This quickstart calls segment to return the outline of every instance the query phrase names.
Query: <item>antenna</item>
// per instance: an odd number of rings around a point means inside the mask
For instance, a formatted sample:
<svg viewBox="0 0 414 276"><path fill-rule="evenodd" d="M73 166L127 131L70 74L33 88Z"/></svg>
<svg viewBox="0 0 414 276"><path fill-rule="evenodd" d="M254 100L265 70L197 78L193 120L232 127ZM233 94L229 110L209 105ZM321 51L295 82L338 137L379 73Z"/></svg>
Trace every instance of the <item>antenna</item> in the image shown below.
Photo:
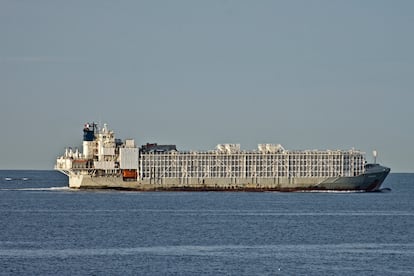
<svg viewBox="0 0 414 276"><path fill-rule="evenodd" d="M377 151L375 150L373 150L372 155L373 153L374 160L374 164L376 164L377 155Z"/></svg>

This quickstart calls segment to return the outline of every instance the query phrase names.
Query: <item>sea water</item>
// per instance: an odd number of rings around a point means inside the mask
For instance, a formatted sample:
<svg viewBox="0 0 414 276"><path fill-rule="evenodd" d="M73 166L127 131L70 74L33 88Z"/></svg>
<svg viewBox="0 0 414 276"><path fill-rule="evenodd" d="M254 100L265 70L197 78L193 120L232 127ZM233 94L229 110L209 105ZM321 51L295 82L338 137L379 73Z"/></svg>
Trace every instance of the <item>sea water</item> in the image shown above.
<svg viewBox="0 0 414 276"><path fill-rule="evenodd" d="M390 174L383 186L391 188L391 192L373 193L336 193L218 192L127 192L108 190L72 190L67 188L68 178L54 171L0 171L0 275L414 275L414 174Z"/></svg>

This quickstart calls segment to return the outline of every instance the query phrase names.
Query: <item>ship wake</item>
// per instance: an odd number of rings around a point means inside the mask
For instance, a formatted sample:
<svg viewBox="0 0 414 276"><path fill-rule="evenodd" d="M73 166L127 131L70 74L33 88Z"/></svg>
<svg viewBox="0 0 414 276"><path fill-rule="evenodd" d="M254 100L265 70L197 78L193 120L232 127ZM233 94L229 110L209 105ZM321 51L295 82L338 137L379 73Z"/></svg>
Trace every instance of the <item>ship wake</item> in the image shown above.
<svg viewBox="0 0 414 276"><path fill-rule="evenodd" d="M73 190L66 186L61 186L63 187L50 187L32 188L8 188L0 189L0 191L69 191Z"/></svg>

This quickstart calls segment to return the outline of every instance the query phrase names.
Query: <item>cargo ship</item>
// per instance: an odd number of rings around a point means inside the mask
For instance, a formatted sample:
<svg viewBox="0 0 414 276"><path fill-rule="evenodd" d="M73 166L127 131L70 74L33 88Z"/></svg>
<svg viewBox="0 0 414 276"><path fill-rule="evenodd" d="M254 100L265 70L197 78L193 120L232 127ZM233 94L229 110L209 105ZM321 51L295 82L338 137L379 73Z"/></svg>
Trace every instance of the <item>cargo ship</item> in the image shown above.
<svg viewBox="0 0 414 276"><path fill-rule="evenodd" d="M143 191L295 191L378 191L391 169L375 163L367 163L364 152L355 149L345 150L286 150L279 144L259 144L257 150L242 150L239 144L219 144L215 149L207 151L179 151L175 145L160 145L151 142L138 147L133 139L120 140L116 138L114 133L105 123L101 129L96 123L86 123L83 129L83 150L67 148L62 156L57 158L55 169L69 176L69 187L76 189L121 189Z"/></svg>

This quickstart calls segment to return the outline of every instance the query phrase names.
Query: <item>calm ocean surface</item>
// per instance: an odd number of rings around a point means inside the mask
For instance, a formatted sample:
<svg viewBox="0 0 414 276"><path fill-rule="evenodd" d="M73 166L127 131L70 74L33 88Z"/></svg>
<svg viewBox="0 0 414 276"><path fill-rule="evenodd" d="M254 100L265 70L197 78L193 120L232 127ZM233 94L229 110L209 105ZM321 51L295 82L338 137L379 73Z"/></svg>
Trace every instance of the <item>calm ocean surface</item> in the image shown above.
<svg viewBox="0 0 414 276"><path fill-rule="evenodd" d="M258 193L236 192L134 192L108 191L74 191L67 188L67 177L52 171L0 171L0 275L241 275L414 275L414 174L391 174L383 186L392 188L392 192L382 193L280 193L274 192Z"/></svg>

